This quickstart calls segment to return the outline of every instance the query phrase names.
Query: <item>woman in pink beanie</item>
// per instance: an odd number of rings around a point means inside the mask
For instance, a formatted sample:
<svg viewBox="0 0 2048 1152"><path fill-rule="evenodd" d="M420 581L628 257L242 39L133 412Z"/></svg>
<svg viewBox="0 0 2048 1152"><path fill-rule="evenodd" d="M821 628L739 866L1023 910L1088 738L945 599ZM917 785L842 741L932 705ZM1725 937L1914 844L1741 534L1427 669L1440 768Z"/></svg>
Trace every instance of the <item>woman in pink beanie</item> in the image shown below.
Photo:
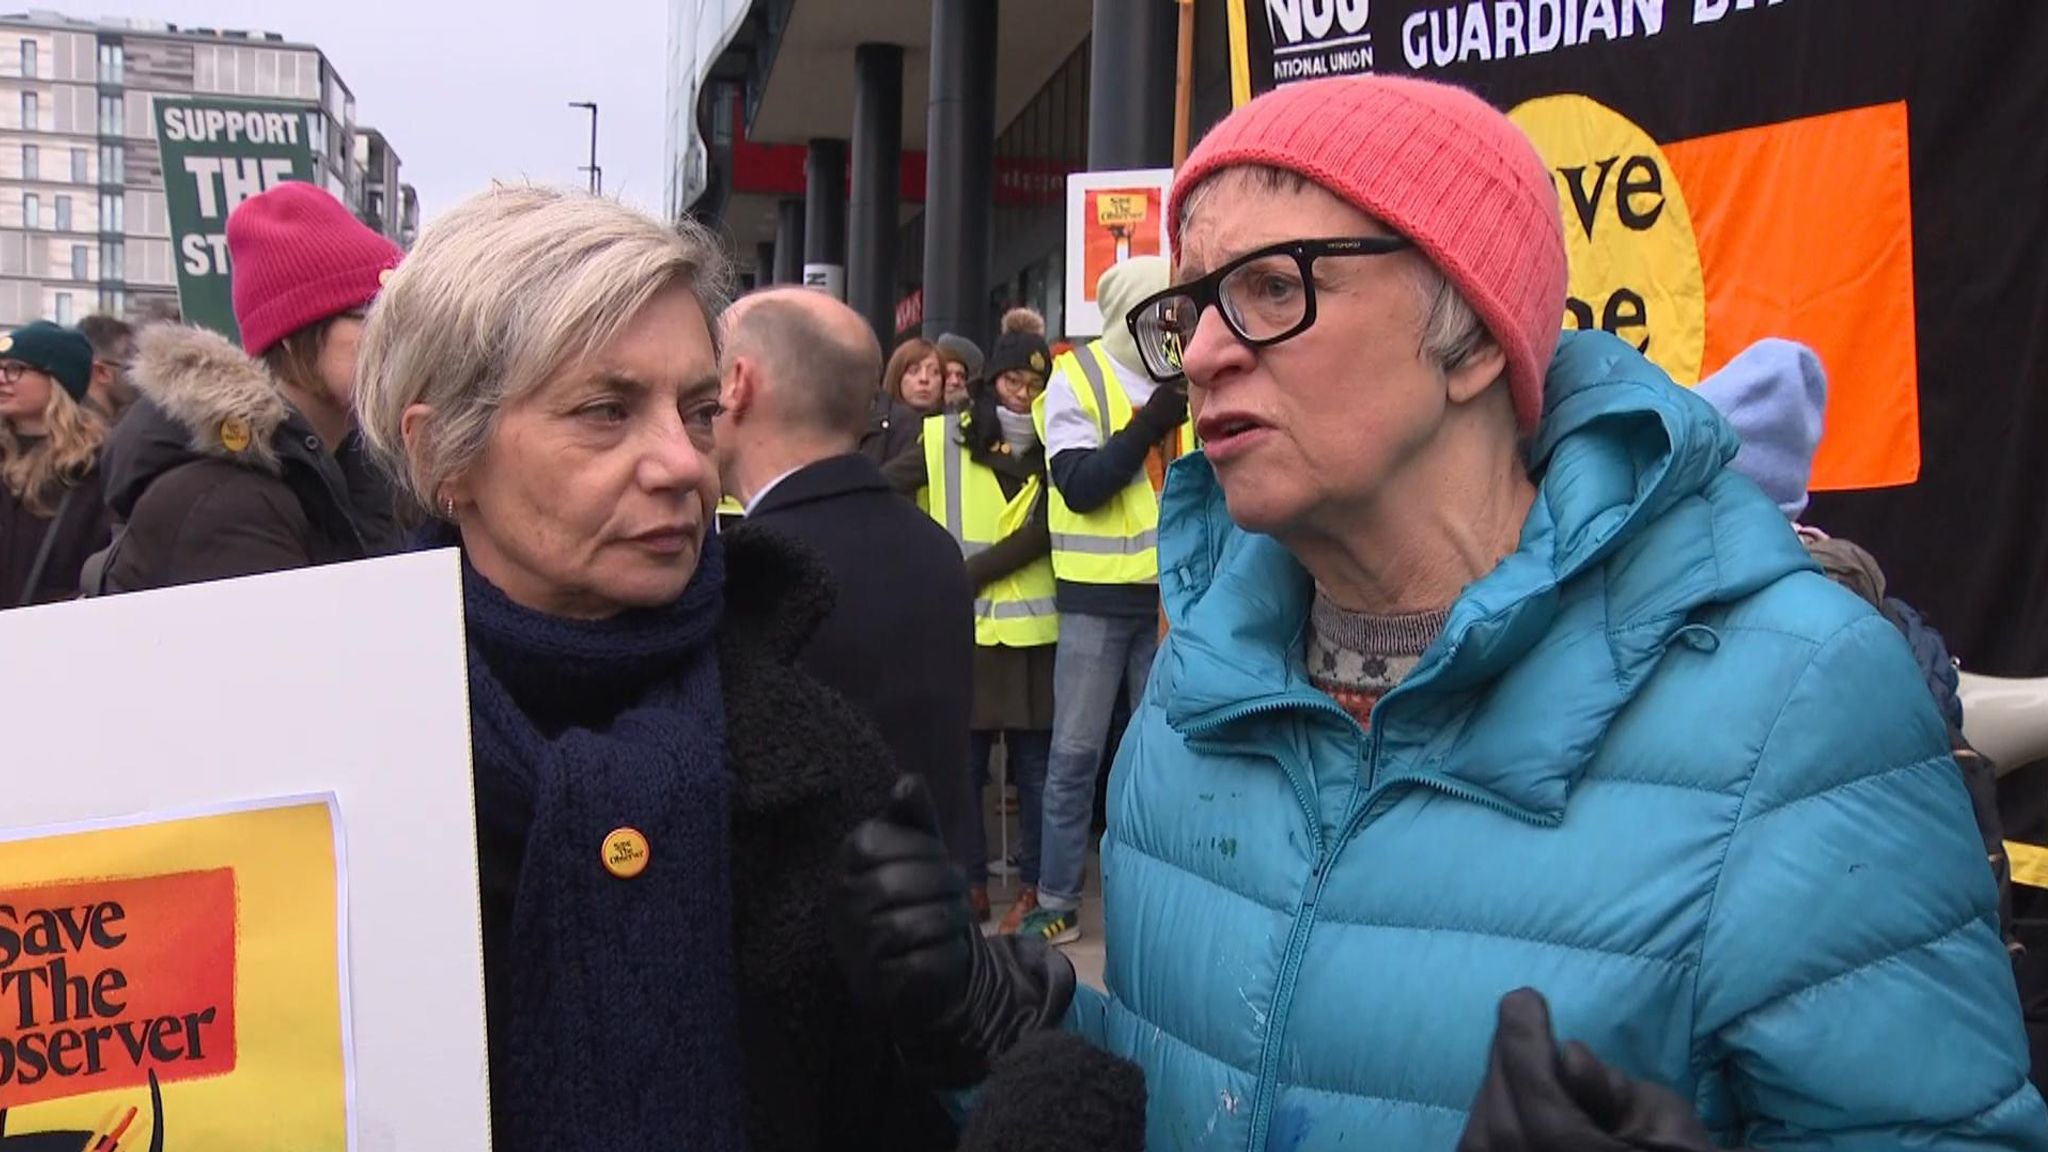
<svg viewBox="0 0 2048 1152"><path fill-rule="evenodd" d="M1194 149L1169 197L1176 284L1133 310L1129 326L1155 379L1188 378L1205 452L1177 462L1162 501L1158 553L1169 632L1115 765L1102 850L1107 994L1080 992L1067 1023L1146 1071L1148 1148L1192 1152L1705 1150L1710 1147L2048 1149L2048 1114L2033 1089L2012 970L1998 935L1993 882L1940 720L1892 626L1816 572L1772 501L1727 467L1737 440L1714 410L1611 335L1559 332L1567 278L1557 190L1535 149L1507 118L1467 91L1412 79L1371 76L1293 84L1235 111ZM965 950L909 932L952 896L912 838L867 831L850 845L847 906L875 908L867 939L898 989L893 1008L957 1032L989 1035L987 973L959 970ZM929 1005L957 987L971 990L950 1012Z"/></svg>
<svg viewBox="0 0 2048 1152"><path fill-rule="evenodd" d="M108 553L87 570L87 592L129 591L356 559L393 550L401 543L392 492L363 449L351 415L357 343L367 310L402 255L397 246L357 221L337 199L312 184L291 182L252 197L233 211L227 226L233 304L243 346L202 329L162 325L142 332L131 374L144 401L109 443L106 462L108 505L125 524Z"/></svg>

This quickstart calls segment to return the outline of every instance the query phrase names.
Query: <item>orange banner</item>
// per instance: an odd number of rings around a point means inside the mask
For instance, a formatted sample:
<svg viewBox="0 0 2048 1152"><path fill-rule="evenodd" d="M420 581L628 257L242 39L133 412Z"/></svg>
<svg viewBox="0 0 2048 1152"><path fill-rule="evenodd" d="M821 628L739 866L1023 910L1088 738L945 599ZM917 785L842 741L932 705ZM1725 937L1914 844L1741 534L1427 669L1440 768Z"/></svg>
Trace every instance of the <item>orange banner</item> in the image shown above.
<svg viewBox="0 0 2048 1152"><path fill-rule="evenodd" d="M1549 163L1559 193L1571 274L1565 326L1603 329L1627 339L1684 385L1694 385L1763 337L1784 337L1813 347L1829 377L1829 403L1809 487L1816 491L1888 487L1916 481L1921 461L1913 242L1906 105L1891 103L1673 142L1658 142L1617 111L1582 95L1562 94L1527 100L1511 113Z"/></svg>
<svg viewBox="0 0 2048 1152"><path fill-rule="evenodd" d="M1921 455L1907 106L1896 102L1664 145L1692 211L1706 287L1706 372L1711 373L1757 340L1771 335L1793 339L1814 347L1829 376L1825 432L1815 458L1811 486L1816 491L1908 485L1920 476Z"/></svg>
<svg viewBox="0 0 2048 1152"><path fill-rule="evenodd" d="M215 870L0 891L0 1109L145 1085L152 1070L163 1084L227 1075L236 1066L235 1005L235 882L232 870Z"/></svg>

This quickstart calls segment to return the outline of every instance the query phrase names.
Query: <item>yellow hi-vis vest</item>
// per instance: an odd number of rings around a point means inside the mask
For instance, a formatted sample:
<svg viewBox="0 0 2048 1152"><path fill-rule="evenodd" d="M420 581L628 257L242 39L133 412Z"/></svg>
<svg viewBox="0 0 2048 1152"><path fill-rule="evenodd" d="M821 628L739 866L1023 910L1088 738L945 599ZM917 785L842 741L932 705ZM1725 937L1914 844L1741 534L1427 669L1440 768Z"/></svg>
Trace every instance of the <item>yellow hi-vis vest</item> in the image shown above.
<svg viewBox="0 0 2048 1152"><path fill-rule="evenodd" d="M1159 498L1142 470L1114 499L1085 516L1070 509L1055 484L1049 498L1049 513L1053 570L1060 581L1104 585L1132 585L1158 582L1157 539ZM1098 341L1058 357L1052 366L1055 378L1065 373L1083 412L1096 424L1103 444L1130 422L1134 410L1111 362ZM1034 402L1033 414L1041 442L1046 439L1045 393ZM1184 450L1191 449L1195 439L1191 421L1181 429Z"/></svg>
<svg viewBox="0 0 2048 1152"><path fill-rule="evenodd" d="M961 441L959 413L926 418L922 438L927 470L928 511L961 546L963 556L973 556L1021 529L1035 506L1043 481L1034 475L1006 504L995 472L974 460ZM1054 578L1050 558L1042 558L977 590L974 608L977 646L1025 648L1055 644L1058 638L1058 619L1054 603Z"/></svg>
<svg viewBox="0 0 2048 1152"><path fill-rule="evenodd" d="M725 495L721 499L715 509L715 526L719 531L732 530L744 517L744 507L733 496Z"/></svg>

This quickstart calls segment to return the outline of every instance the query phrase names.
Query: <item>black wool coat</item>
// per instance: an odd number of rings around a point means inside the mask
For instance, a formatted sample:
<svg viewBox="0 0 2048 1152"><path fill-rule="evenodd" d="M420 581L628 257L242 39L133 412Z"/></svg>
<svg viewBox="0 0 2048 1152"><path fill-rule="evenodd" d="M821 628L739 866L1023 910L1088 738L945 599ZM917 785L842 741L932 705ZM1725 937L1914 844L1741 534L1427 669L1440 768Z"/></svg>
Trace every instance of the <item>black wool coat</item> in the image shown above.
<svg viewBox="0 0 2048 1152"><path fill-rule="evenodd" d="M969 779L974 634L973 595L958 544L924 512L895 494L877 466L862 455L852 453L818 461L784 478L757 501L731 539L772 532L799 543L820 559L837 594L833 608L802 652L802 666L845 698L877 729L900 771L924 777L933 795L948 845L964 846L967 823L980 815Z"/></svg>
<svg viewBox="0 0 2048 1152"><path fill-rule="evenodd" d="M834 594L825 568L801 548L770 534L738 532L727 539L726 617L718 638L728 757L734 773L732 863L735 956L746 1134L752 1152L822 1152L827 1149L926 1152L951 1148L957 1132L939 1099L899 1064L885 1022L869 1018L852 1000L825 934L841 842L857 823L881 812L897 774L888 751L855 708L801 669L800 654L833 611Z"/></svg>

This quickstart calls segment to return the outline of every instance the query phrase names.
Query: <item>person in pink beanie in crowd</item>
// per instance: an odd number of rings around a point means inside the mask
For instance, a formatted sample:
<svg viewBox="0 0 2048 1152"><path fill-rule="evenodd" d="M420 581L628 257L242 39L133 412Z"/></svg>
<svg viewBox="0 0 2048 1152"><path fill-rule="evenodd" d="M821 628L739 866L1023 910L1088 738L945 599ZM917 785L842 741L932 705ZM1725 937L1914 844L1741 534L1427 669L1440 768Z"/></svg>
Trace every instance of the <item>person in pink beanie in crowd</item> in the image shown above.
<svg viewBox="0 0 2048 1152"><path fill-rule="evenodd" d="M1559 331L1568 280L1557 185L1526 136L1470 91L1410 78L1374 76L1292 84L1234 111L1193 149L1169 196L1174 283L1132 310L1128 325L1155 380L1187 376L1204 451L1174 465L1159 515L1160 586L1170 628L1113 772L1102 861L1107 992L1078 991L1065 1024L1146 1072L1146 1147L1159 1152L1597 1152L1710 1149L2048 1149L2048 1111L2028 1081L2028 1052L1992 881L1942 723L1895 628L1815 570L1777 505L1730 467L1738 439L1716 411L1611 334ZM904 805L849 837L839 906L849 974L910 1044L986 1065L1029 1026L997 989L1019 982L973 935L942 849Z"/></svg>
<svg viewBox="0 0 2048 1152"><path fill-rule="evenodd" d="M356 220L338 200L314 184L291 182L267 190L236 207L227 223L232 296L242 347L209 330L165 325L142 332L130 375L143 400L110 440L104 463L108 506L122 526L109 549L87 567L85 592L92 594L138 590L351 560L395 550L403 543L389 484L372 464L354 428L352 409L356 348L367 310L402 255L398 247Z"/></svg>

